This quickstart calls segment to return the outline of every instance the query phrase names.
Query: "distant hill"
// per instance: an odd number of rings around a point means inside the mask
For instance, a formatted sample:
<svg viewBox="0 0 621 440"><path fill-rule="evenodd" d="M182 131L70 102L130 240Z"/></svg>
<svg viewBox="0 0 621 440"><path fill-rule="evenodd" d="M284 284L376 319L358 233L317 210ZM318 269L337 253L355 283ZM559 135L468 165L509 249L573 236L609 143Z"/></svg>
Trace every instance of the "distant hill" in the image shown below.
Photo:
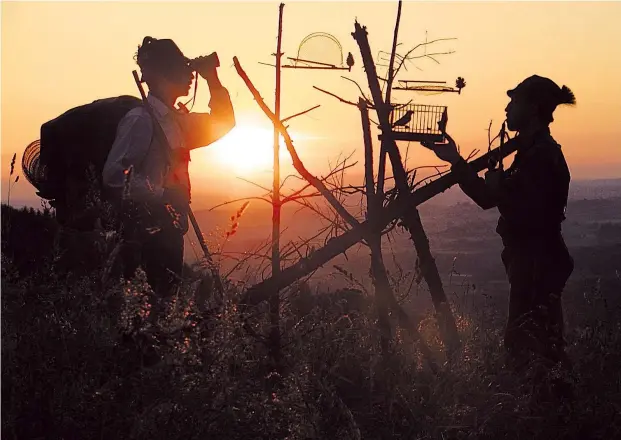
<svg viewBox="0 0 621 440"><path fill-rule="evenodd" d="M621 197L621 178L617 179L585 180L572 181L570 188L570 199L596 199Z"/></svg>
<svg viewBox="0 0 621 440"><path fill-rule="evenodd" d="M437 242L440 235L457 238L466 231L470 234L475 233L481 240L481 234L492 241L496 239L494 231L499 213L494 209L483 211L464 195L460 188L455 186L419 207L424 226L429 236ZM568 218L564 225L569 241L581 242L586 230L597 228L600 222L621 221L621 178L608 180L584 181L572 182L567 213ZM271 206L261 202L252 202L241 219L237 234L227 244L227 249L241 250L248 246L254 247L269 238L271 233ZM307 238L326 225L327 221L307 209L301 210L299 205L289 204L284 209L281 221L285 230L282 235L284 244L292 239ZM205 234L209 235L217 242L222 242L226 230L230 223L230 218L240 206L242 201L210 211L206 210L198 210L195 215ZM359 212L360 196L353 196L348 199L347 205L351 212ZM190 238L195 241L195 235L191 231ZM318 238L317 245L323 241Z"/></svg>
<svg viewBox="0 0 621 440"><path fill-rule="evenodd" d="M498 215L496 210L482 211L465 196L458 186L454 186L445 192L426 202L419 207L426 231L438 247L440 235L457 237L464 232L464 227L471 233L476 231L479 238L485 237L495 241L494 230ZM564 226L570 241L583 241L582 236L594 237L599 222L616 221L621 211L621 179L602 179L600 180L576 180L571 182L568 219ZM240 220L238 231L226 244L227 251L243 252L256 247L270 238L272 213L270 204L253 200ZM307 209L300 210L301 206L293 203L285 206L282 217L283 232L282 237L282 244L302 238L308 238L326 225L327 221ZM241 206L243 202L237 202L211 211L194 206L196 216L203 232L207 237L211 248L216 248L224 242L225 234L231 223L231 218ZM194 205L211 206L223 200L222 195L218 198L197 193ZM346 204L349 210L360 217L360 195L348 197ZM41 200L19 200L15 199L11 201L13 206L30 206L41 210ZM191 260L201 253L196 244L194 249L188 247L186 254ZM187 237L195 243L197 238L191 230ZM325 205L321 197L313 198L314 203ZM315 239L315 244L319 246L323 243L323 237ZM588 224L589 231L588 235L583 228ZM604 232L605 236L610 236L611 232ZM331 211L325 208L326 214Z"/></svg>
<svg viewBox="0 0 621 440"><path fill-rule="evenodd" d="M569 200L616 198L621 196L621 178L617 179L580 180L573 180L570 185L569 196ZM444 192L425 204L432 205L446 206L469 201L468 197L463 193L457 185Z"/></svg>

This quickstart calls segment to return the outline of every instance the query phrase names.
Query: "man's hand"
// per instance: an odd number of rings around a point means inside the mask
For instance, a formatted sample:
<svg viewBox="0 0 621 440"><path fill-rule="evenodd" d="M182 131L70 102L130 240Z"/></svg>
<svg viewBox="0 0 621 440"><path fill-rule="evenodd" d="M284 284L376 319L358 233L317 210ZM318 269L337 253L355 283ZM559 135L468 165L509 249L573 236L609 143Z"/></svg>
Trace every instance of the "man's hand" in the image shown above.
<svg viewBox="0 0 621 440"><path fill-rule="evenodd" d="M220 66L219 59L216 52L214 52L207 56L201 56L193 60L193 68L196 69L197 73L205 79L208 83L210 87L222 87L218 77L217 68Z"/></svg>
<svg viewBox="0 0 621 440"><path fill-rule="evenodd" d="M488 188L492 194L496 195L500 191L504 177L504 171L498 169L494 169L489 171L485 173L485 182Z"/></svg>
<svg viewBox="0 0 621 440"><path fill-rule="evenodd" d="M219 58L216 52L213 52L212 54L205 56L200 56L192 60L191 63L192 66L201 76L215 70L220 66Z"/></svg>
<svg viewBox="0 0 621 440"><path fill-rule="evenodd" d="M422 145L427 148L433 150L436 156L440 159L453 165L458 162L461 158L457 146L455 142L449 135L445 133L445 136L448 142L444 143L426 142L421 142Z"/></svg>

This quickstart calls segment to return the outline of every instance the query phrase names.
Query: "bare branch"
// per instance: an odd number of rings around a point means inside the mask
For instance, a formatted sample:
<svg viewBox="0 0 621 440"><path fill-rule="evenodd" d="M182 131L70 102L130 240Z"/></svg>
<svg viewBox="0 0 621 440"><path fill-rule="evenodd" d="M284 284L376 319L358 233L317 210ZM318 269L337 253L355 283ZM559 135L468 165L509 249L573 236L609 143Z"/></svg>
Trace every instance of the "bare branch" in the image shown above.
<svg viewBox="0 0 621 440"><path fill-rule="evenodd" d="M456 40L456 38L439 38L441 39L436 39L428 42L422 43L420 43L408 51L405 56L403 56L401 61L395 71L394 75L395 77L399 74L398 73L404 64L406 60L418 58L425 57L426 55L410 58L410 54L420 47L432 44L441 41Z"/></svg>
<svg viewBox="0 0 621 440"><path fill-rule="evenodd" d="M309 238L305 240L302 240L301 244L299 246L298 245L296 250L305 245L306 245L320 236L326 232L332 226L325 226L319 230L316 234ZM283 254L283 258L287 258L291 253L286 253L288 254ZM302 255L301 258L305 258Z"/></svg>
<svg viewBox="0 0 621 440"><path fill-rule="evenodd" d="M357 219L350 214L336 199L323 183L307 170L298 155L293 145L293 143L287 130L281 122L276 117L267 106L241 66L237 58L238 57L234 57L235 68L246 84L258 104L264 112L272 121L277 130L282 134L291 157L294 166L297 171L322 194L334 209L349 223L353 226L359 225Z"/></svg>
<svg viewBox="0 0 621 440"><path fill-rule="evenodd" d="M244 263L253 257L270 258L266 254L260 252L265 252L265 250L271 247L271 239L267 238L263 243L259 243L257 247L253 251L241 253L248 256L247 260L246 258L240 259L236 265L226 274L225 274L224 278L227 278Z"/></svg>
<svg viewBox="0 0 621 440"><path fill-rule="evenodd" d="M397 109L403 108L408 106L414 100L410 99L407 103L403 104L395 105L391 104L392 108L396 110Z"/></svg>
<svg viewBox="0 0 621 440"><path fill-rule="evenodd" d="M301 195L291 196L287 198L286 202L288 202L304 199L322 196L321 193L317 192L316 193L306 194ZM284 204L285 202L281 202L281 204Z"/></svg>
<svg viewBox="0 0 621 440"><path fill-rule="evenodd" d="M334 97L338 99L340 101L346 104L356 106L356 104L350 101L344 99L332 93L315 86L312 87L324 93Z"/></svg>
<svg viewBox="0 0 621 440"><path fill-rule="evenodd" d="M495 140L500 138L501 134L500 133L493 138L491 138L491 130L492 122L491 120L487 131L488 133L488 153L491 148L492 145Z"/></svg>
<svg viewBox="0 0 621 440"><path fill-rule="evenodd" d="M448 41L457 40L457 38L453 37L449 37L451 38L440 38L429 41L423 42L425 43L420 43L414 47L408 52L404 58L418 48L424 46L433 44L437 42L444 41Z"/></svg>
<svg viewBox="0 0 621 440"><path fill-rule="evenodd" d="M301 112L295 114L285 118L280 121L283 123L289 120L294 118L305 114L321 106L319 105L317 105L313 107Z"/></svg>
<svg viewBox="0 0 621 440"><path fill-rule="evenodd" d="M333 218L331 218L322 212L318 207L314 206L310 203L309 203L304 199L291 199L292 202L300 204L302 207L301 209L305 208L309 209L316 214L322 219L327 221L330 223L330 227L336 227L334 228L344 231L342 232L347 232L347 229L343 227L337 222L335 222Z"/></svg>
<svg viewBox="0 0 621 440"><path fill-rule="evenodd" d="M395 57L399 62L398 66L395 70L393 77L395 79L397 75L401 68L407 70L407 66L405 64L406 61L419 58L424 58L428 56L433 56L441 54L446 54L455 53L453 51L434 53L412 57L409 56L417 49L421 47L433 44L441 41L456 40L456 38L441 38L418 44L408 51L405 56L395 53ZM378 57L379 59L383 55L387 57L392 54L392 52L380 51L379 50ZM388 67L394 66L394 61L389 64L383 64L377 63L377 66ZM380 79L385 82L389 79L381 78ZM415 65L415 68L422 71L419 67Z"/></svg>
<svg viewBox="0 0 621 440"><path fill-rule="evenodd" d="M390 105L391 101L391 94L393 81L395 77L394 68L394 61L396 52L398 36L399 27L401 15L402 6L402 2L403 1L399 0L398 5L397 17L396 19L393 37L393 44L388 70L388 76L386 93L385 100L385 105ZM384 150L384 155L386 154Z"/></svg>
<svg viewBox="0 0 621 440"><path fill-rule="evenodd" d="M271 194L272 190L266 187L260 185L256 183L246 179L242 177L236 177L239 179L245 182L255 186L266 191L269 194Z"/></svg>
<svg viewBox="0 0 621 440"><path fill-rule="evenodd" d="M488 138L488 148L491 148L492 143L491 136L491 129L493 121L494 120L490 120L490 122L487 130Z"/></svg>
<svg viewBox="0 0 621 440"><path fill-rule="evenodd" d="M342 78L349 81L354 83L358 88L362 96L369 106L372 107L372 104L370 99L366 96L361 87L357 82L350 78L344 77L346 76L341 76L341 78Z"/></svg>
<svg viewBox="0 0 621 440"><path fill-rule="evenodd" d="M300 194L305 190L312 186L309 182L302 188L285 197L282 201L283 204L289 201L293 198ZM340 164L325 177L320 180L325 181L329 178L336 173L340 172L340 166L345 167L345 161L349 158L346 158L342 163L342 165ZM355 166L357 162L352 163L354 164L347 165L345 169Z"/></svg>
<svg viewBox="0 0 621 440"><path fill-rule="evenodd" d="M470 153L466 159L466 161L468 161L473 157L477 155L480 151L479 149L475 149Z"/></svg>
<svg viewBox="0 0 621 440"><path fill-rule="evenodd" d="M429 181L434 178L443 176L443 175L448 173L450 170L448 169L444 171L439 170L438 167L432 167L436 169L436 174L431 175L424 178L418 181L413 183L413 188L417 187L426 182Z"/></svg>
<svg viewBox="0 0 621 440"><path fill-rule="evenodd" d="M402 1L400 0L398 4L398 8L393 37L393 46L391 52L390 60L388 68L388 77L386 83L386 91L384 104L387 106L391 106L391 95L394 79L398 71L394 72L394 63L396 51L402 4ZM388 142L381 142L378 169L377 196L381 199L383 198L384 184L386 163L387 149Z"/></svg>
<svg viewBox="0 0 621 440"><path fill-rule="evenodd" d="M441 52L437 52L433 53L414 56L410 56L404 59L405 60L410 61L415 59L428 58L441 55L449 55L455 53L454 49L449 51ZM434 61L436 61L437 62L438 61L434 59Z"/></svg>
<svg viewBox="0 0 621 440"><path fill-rule="evenodd" d="M299 176L294 174L289 174L291 175L287 175L283 180L280 187L281 189L285 187L284 186L286 182L289 178L301 180L303 181L304 179Z"/></svg>
<svg viewBox="0 0 621 440"><path fill-rule="evenodd" d="M375 191L375 185L373 171L373 149L370 128L368 109L363 101L359 100L359 105L363 135L365 158L365 186L367 201L367 218L371 219L375 216L371 215L379 207L376 201L376 197L378 196Z"/></svg>
<svg viewBox="0 0 621 440"><path fill-rule="evenodd" d="M448 165L446 164L442 164L440 165L424 165L418 166L412 169L407 171L407 174L411 174L411 173L415 174L418 170L433 168L437 170L437 168L442 167L448 167Z"/></svg>
<svg viewBox="0 0 621 440"><path fill-rule="evenodd" d="M349 195L358 194L360 193L366 197L367 191L361 188L357 187L343 187L341 191L345 194Z"/></svg>
<svg viewBox="0 0 621 440"><path fill-rule="evenodd" d="M390 223L387 228L383 229L381 233L383 235L387 235L391 233L397 226L398 221L394 221Z"/></svg>
<svg viewBox="0 0 621 440"><path fill-rule="evenodd" d="M305 186L300 189L295 191L291 194L283 198L281 202L283 204L293 199L306 190L312 186L311 184L306 184Z"/></svg>

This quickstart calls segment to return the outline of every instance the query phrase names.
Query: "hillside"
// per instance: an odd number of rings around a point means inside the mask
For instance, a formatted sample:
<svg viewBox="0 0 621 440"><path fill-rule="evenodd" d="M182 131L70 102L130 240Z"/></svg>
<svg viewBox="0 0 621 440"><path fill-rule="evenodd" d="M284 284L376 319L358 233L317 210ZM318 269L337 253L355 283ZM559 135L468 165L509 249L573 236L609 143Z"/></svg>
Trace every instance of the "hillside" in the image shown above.
<svg viewBox="0 0 621 440"><path fill-rule="evenodd" d="M252 332L242 325L238 309L232 304L240 289L231 283L221 298L208 288L185 283L168 315L154 325L147 318L149 292L140 274L131 284L101 283L102 268L82 277L66 276L52 268L48 246L53 242L54 222L50 215L2 208L2 432L5 439L74 439L95 438L180 440L190 438L237 439L359 439L363 438L490 439L612 439L619 433L621 338L617 319L621 311L619 265L621 250L618 241L601 243L589 236L589 244L573 249L579 270L564 295L569 356L574 363L570 371L554 369L544 375L533 360L525 370L506 370L501 338L506 308L506 284L489 284L487 289L461 282L458 273L446 284L464 348L451 359L445 357L433 313L425 312L426 294L423 284L408 295L406 306L441 368L433 374L417 343L398 330L390 353L382 355L372 299L354 290L335 292L333 278L318 291L303 285L287 291L282 309L285 370L275 372L260 334L267 334L269 323L265 314L252 321ZM467 252L468 234L479 238L479 244L489 252L493 246L481 238L493 225L493 216L465 205L425 214L436 250L442 268L451 249L463 249L457 265L490 278L491 254ZM600 214L614 212L610 201L577 202ZM591 227L594 217L583 215L573 227ZM412 261L399 254L394 260L406 266ZM598 219L614 225L616 215ZM361 257L359 271L369 263Z"/></svg>

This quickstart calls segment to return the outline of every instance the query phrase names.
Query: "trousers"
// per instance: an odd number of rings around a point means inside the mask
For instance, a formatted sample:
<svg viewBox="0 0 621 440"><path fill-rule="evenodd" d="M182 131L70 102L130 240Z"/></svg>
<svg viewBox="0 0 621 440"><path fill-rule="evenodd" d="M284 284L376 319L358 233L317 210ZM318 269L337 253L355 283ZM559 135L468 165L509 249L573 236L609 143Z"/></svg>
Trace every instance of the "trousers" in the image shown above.
<svg viewBox="0 0 621 440"><path fill-rule="evenodd" d="M504 345L509 354L518 356L525 351L529 351L555 362L562 360L565 352L564 323L562 304L562 292L574 268L574 261L569 252L560 233L549 237L540 237L521 240L514 240L510 244L506 243L501 256L510 284L510 294L507 321L504 338Z"/></svg>
<svg viewBox="0 0 621 440"><path fill-rule="evenodd" d="M183 218L188 215L182 208L172 209L171 205L163 203L153 204L126 202L123 207L120 222L121 236L123 240L123 246L121 252L122 269L123 275L127 280L133 276L140 265L145 271L147 280L155 295L156 302L169 299L174 293L182 274L184 254L184 236L187 231L187 222Z"/></svg>

